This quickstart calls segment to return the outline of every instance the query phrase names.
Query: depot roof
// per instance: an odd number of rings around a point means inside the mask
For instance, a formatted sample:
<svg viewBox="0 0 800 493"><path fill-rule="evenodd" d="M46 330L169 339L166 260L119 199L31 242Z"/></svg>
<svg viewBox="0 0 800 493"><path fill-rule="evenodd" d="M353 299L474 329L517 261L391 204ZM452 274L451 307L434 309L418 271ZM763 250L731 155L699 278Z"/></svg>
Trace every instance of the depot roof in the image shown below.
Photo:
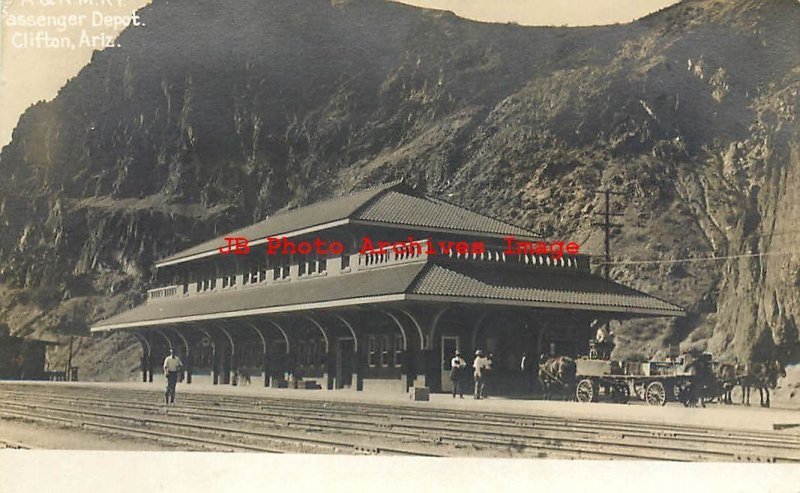
<svg viewBox="0 0 800 493"><path fill-rule="evenodd" d="M501 268L496 265L481 265L462 262L447 262L430 259L426 261L335 276L251 286L227 292L213 292L180 297L174 300L147 303L95 324L92 330L99 331L228 318L286 313L304 310L329 309L369 304L410 301L515 306L534 308L556 308L599 311L644 316L680 316L685 314L680 307L633 289L585 272L542 272L535 275Z"/></svg>
<svg viewBox="0 0 800 493"><path fill-rule="evenodd" d="M220 246L226 244L224 237L245 237L253 244L264 243L267 237L300 235L345 224L390 225L395 227L419 229L425 231L475 234L499 237L510 236L528 240L538 239L538 235L531 231L505 222L480 213L471 211L441 199L421 194L401 182L396 182L357 192L306 206L277 213L258 223L237 230L178 252L157 262L156 267L172 265L216 254Z"/></svg>

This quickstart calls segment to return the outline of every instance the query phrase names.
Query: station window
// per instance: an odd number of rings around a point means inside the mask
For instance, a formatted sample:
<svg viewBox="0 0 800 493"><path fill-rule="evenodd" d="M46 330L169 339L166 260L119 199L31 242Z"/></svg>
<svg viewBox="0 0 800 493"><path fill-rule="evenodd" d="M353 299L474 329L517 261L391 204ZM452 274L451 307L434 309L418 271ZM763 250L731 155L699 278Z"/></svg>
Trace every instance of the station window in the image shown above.
<svg viewBox="0 0 800 493"><path fill-rule="evenodd" d="M375 367L377 364L377 350L376 345L377 342L375 336L370 336L368 340L368 365L371 367Z"/></svg>
<svg viewBox="0 0 800 493"><path fill-rule="evenodd" d="M289 277L290 273L290 266L284 260L283 262L274 266L273 273L273 280L285 279Z"/></svg>
<svg viewBox="0 0 800 493"><path fill-rule="evenodd" d="M398 334L394 336L394 355L393 364L396 368L402 366L403 343L403 339L402 335Z"/></svg>
<svg viewBox="0 0 800 493"><path fill-rule="evenodd" d="M350 265L350 256L346 254L344 254L341 258L341 270L349 269Z"/></svg>
<svg viewBox="0 0 800 493"><path fill-rule="evenodd" d="M299 256L298 259L298 264L299 268L298 275L301 276L305 275L307 272L307 264L306 257L304 256Z"/></svg>
<svg viewBox="0 0 800 493"><path fill-rule="evenodd" d="M381 339L381 367L385 367L389 366L389 356L390 348L389 344L390 340L389 341L389 336L383 336Z"/></svg>
<svg viewBox="0 0 800 493"><path fill-rule="evenodd" d="M327 268L327 258L321 258L319 261L319 266L318 271L321 273L326 272Z"/></svg>

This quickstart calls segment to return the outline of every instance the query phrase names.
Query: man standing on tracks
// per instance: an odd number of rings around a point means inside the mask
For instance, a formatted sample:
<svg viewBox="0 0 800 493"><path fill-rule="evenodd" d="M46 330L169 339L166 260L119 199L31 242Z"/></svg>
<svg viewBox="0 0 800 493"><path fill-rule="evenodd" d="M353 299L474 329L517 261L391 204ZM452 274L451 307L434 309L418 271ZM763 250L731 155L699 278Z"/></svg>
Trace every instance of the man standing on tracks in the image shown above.
<svg viewBox="0 0 800 493"><path fill-rule="evenodd" d="M450 378L453 385L453 389L452 394L454 399L457 392L463 400L463 383L464 378L463 371L466 367L466 362L462 357L461 350L456 350L454 356L451 361L451 367Z"/></svg>
<svg viewBox="0 0 800 493"><path fill-rule="evenodd" d="M481 399L485 392L485 371L488 366L488 360L486 359L482 350L479 348L476 352L476 356L473 363L475 384L474 395L474 399Z"/></svg>
<svg viewBox="0 0 800 493"><path fill-rule="evenodd" d="M170 348L170 354L164 359L163 368L167 382L165 396L165 404L174 404L176 385L183 366L182 361L175 355L174 350Z"/></svg>

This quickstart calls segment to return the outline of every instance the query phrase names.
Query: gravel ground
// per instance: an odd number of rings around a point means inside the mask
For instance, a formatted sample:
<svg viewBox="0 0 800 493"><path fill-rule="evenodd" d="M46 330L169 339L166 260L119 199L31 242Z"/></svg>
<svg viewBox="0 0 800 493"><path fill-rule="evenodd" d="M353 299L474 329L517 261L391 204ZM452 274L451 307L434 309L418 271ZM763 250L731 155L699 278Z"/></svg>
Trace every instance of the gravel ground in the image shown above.
<svg viewBox="0 0 800 493"><path fill-rule="evenodd" d="M5 440L21 444L35 449L74 450L150 451L163 451L178 450L178 448L148 440L141 440L93 431L48 425L14 419L0 419L0 441Z"/></svg>
<svg viewBox="0 0 800 493"><path fill-rule="evenodd" d="M663 407L650 406L640 402L633 401L626 405L607 403L596 403L590 404L574 402L495 398L476 401L468 397L464 399L453 399L450 395L434 394L429 402L411 402L405 395L398 393L386 393L343 391L297 390L264 388L257 385L241 387L186 384L178 386L178 401L182 393L206 393L210 394L260 397L362 402L369 403L393 403L425 408L444 408L558 416L569 418L585 418L604 419L625 422L643 422L665 424L707 426L717 428L748 430L772 430L774 425L800 424L800 414L797 410L772 408L765 409L758 406L758 393L755 394L754 406L709 404L706 408L686 408L676 403L670 403ZM83 383L47 382L34 385L46 385L127 388L143 390L153 390L153 401L159 404L163 398L161 383ZM800 426L784 430L788 433L800 433Z"/></svg>

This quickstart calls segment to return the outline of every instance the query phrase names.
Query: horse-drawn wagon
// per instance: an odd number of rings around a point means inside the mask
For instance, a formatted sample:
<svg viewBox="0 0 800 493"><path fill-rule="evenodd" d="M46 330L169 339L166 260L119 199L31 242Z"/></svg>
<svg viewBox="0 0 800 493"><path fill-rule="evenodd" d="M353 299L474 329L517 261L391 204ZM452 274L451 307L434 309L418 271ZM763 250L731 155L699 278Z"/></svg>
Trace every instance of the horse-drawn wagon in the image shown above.
<svg viewBox="0 0 800 493"><path fill-rule="evenodd" d="M698 385L696 365L689 361L677 362L640 362L579 358L576 362L576 399L580 402L597 402L602 394L615 402L626 403L630 400L631 393L649 404L662 406L671 401L678 401L687 404L692 396L692 385Z"/></svg>

